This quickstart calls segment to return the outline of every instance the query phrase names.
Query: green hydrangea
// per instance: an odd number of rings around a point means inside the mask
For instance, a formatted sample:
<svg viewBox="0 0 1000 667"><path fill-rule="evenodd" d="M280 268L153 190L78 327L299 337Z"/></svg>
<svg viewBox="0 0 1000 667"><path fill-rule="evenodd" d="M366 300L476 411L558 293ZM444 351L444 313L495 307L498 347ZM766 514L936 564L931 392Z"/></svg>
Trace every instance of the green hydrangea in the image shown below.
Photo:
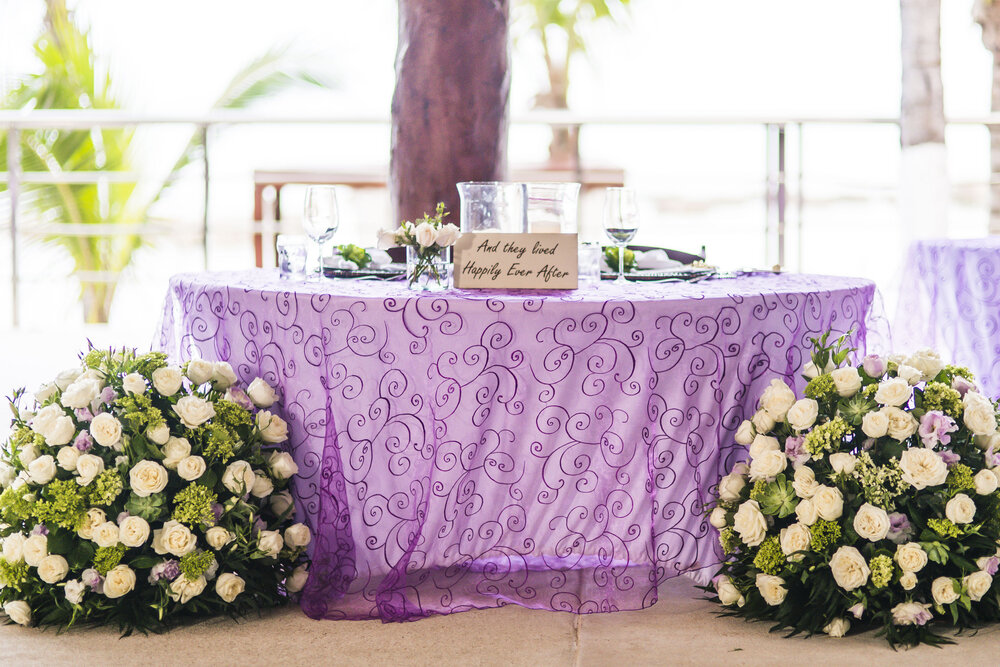
<svg viewBox="0 0 1000 667"><path fill-rule="evenodd" d="M0 516L4 523L13 525L30 519L34 514L34 499L30 490L26 485L19 488L10 486L0 494Z"/></svg>
<svg viewBox="0 0 1000 667"><path fill-rule="evenodd" d="M156 428L166 423L161 411L153 405L150 396L146 394L127 394L118 398L116 402L123 411L122 420L132 429L138 432L142 432L149 428Z"/></svg>
<svg viewBox="0 0 1000 667"><path fill-rule="evenodd" d="M215 424L205 427L205 442L203 450L204 457L210 461L219 461L226 464L232 458L241 445L235 435L226 427Z"/></svg>
<svg viewBox="0 0 1000 667"><path fill-rule="evenodd" d="M139 373L145 377L150 378L153 372L168 365L167 360L167 355L162 352L150 352L137 357L131 365L133 371Z"/></svg>
<svg viewBox="0 0 1000 667"><path fill-rule="evenodd" d="M958 391L945 384L938 382L928 382L924 389L922 406L925 411L939 410L957 420L961 419L964 410L961 397Z"/></svg>
<svg viewBox="0 0 1000 667"><path fill-rule="evenodd" d="M868 399L872 399L877 392L878 388L878 383L873 383L864 386L860 393L864 398Z"/></svg>
<svg viewBox="0 0 1000 667"><path fill-rule="evenodd" d="M927 520L927 525L939 535L943 537L957 538L961 536L963 532L961 528L948 519L932 518Z"/></svg>
<svg viewBox="0 0 1000 667"><path fill-rule="evenodd" d="M109 351L98 349L91 349L83 356L83 362L85 366L91 369L99 370L107 362L109 355Z"/></svg>
<svg viewBox="0 0 1000 667"><path fill-rule="evenodd" d="M764 502L768 488L768 482L763 479L757 479L752 488L749 497L750 499L755 500L759 503Z"/></svg>
<svg viewBox="0 0 1000 667"><path fill-rule="evenodd" d="M215 422L227 426L233 433L239 426L251 427L253 424L253 418L250 412L241 406L231 401L221 400L214 403L215 413Z"/></svg>
<svg viewBox="0 0 1000 667"><path fill-rule="evenodd" d="M214 525L215 517L211 507L217 502L218 496L207 487L196 483L192 483L176 495L174 500L175 505L172 518L177 521L193 528L199 525Z"/></svg>
<svg viewBox="0 0 1000 667"><path fill-rule="evenodd" d="M32 514L40 521L50 525L57 525L72 531L78 530L84 519L87 511L87 504L86 491L72 480L53 480L45 487L44 497L36 501L32 507Z"/></svg>
<svg viewBox="0 0 1000 667"><path fill-rule="evenodd" d="M771 536L762 543L754 559L753 563L756 568L768 574L775 575L784 567L786 560L785 556L780 547L778 537L776 536Z"/></svg>
<svg viewBox="0 0 1000 667"><path fill-rule="evenodd" d="M903 481L898 459L893 458L886 465L880 466L875 463L868 452L860 452L857 457L853 476L861 486L865 497L868 502L887 511L892 511L895 507L894 499L905 492L908 487L907 483Z"/></svg>
<svg viewBox="0 0 1000 667"><path fill-rule="evenodd" d="M823 374L811 379L807 384L804 390L805 397L811 398L820 402L834 399L837 395L836 387L831 374Z"/></svg>
<svg viewBox="0 0 1000 667"><path fill-rule="evenodd" d="M90 489L89 494L90 504L97 506L109 506L117 499L124 489L124 481L119 472L115 469L110 469L101 473L88 488Z"/></svg>
<svg viewBox="0 0 1000 667"><path fill-rule="evenodd" d="M28 580L29 566L23 560L16 563L10 563L0 557L0 587L8 587L20 590L20 586Z"/></svg>
<svg viewBox="0 0 1000 667"><path fill-rule="evenodd" d="M893 574L893 562L892 558L884 554L873 557L869 564L871 575L871 584L876 589L885 587L891 582Z"/></svg>
<svg viewBox="0 0 1000 667"><path fill-rule="evenodd" d="M110 547L101 547L97 549L93 560L94 568L104 577L108 572L119 564L126 551L126 547L120 543Z"/></svg>
<svg viewBox="0 0 1000 667"><path fill-rule="evenodd" d="M190 581L195 581L207 571L215 562L214 555L209 551L193 551L180 558L179 566L181 573Z"/></svg>
<svg viewBox="0 0 1000 667"><path fill-rule="evenodd" d="M720 532L719 539L720 545L726 555L734 554L739 548L742 543L738 535L732 527L725 527Z"/></svg>
<svg viewBox="0 0 1000 667"><path fill-rule="evenodd" d="M832 420L817 426L805 436L804 447L815 458L819 458L825 452L829 452L838 449L843 437L852 431L851 427L842 417L838 416Z"/></svg>
<svg viewBox="0 0 1000 667"><path fill-rule="evenodd" d="M841 536L841 529L838 523L834 521L830 521L819 519L810 528L811 538L810 545L810 549L815 552L820 553L825 551L839 540Z"/></svg>
<svg viewBox="0 0 1000 667"><path fill-rule="evenodd" d="M975 489L975 483L972 470L969 466L962 464L955 464L950 469L947 478L947 485L952 496L962 491Z"/></svg>
<svg viewBox="0 0 1000 667"><path fill-rule="evenodd" d="M974 381L974 375L969 368L962 366L946 365L943 370L946 373L952 377L960 376L970 381Z"/></svg>

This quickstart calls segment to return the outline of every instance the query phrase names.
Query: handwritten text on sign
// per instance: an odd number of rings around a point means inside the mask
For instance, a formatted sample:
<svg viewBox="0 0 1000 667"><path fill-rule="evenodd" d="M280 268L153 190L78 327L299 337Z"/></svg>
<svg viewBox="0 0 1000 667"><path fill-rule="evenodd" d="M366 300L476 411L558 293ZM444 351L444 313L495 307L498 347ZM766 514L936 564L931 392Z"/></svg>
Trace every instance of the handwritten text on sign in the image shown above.
<svg viewBox="0 0 1000 667"><path fill-rule="evenodd" d="M454 286L460 288L576 289L578 282L577 235L557 233L463 233L454 247Z"/></svg>

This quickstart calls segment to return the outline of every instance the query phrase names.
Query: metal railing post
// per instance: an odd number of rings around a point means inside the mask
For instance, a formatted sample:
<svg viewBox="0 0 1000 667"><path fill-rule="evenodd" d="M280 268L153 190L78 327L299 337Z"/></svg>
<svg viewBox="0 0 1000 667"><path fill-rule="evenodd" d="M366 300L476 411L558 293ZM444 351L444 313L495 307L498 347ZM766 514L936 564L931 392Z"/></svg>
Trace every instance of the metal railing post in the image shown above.
<svg viewBox="0 0 1000 667"><path fill-rule="evenodd" d="M10 208L9 219L11 251L11 275L12 323L14 327L19 326L19 277L18 254L18 239L17 224L20 188L21 167L20 130L16 125L11 124L8 131L7 144L7 162L9 202Z"/></svg>

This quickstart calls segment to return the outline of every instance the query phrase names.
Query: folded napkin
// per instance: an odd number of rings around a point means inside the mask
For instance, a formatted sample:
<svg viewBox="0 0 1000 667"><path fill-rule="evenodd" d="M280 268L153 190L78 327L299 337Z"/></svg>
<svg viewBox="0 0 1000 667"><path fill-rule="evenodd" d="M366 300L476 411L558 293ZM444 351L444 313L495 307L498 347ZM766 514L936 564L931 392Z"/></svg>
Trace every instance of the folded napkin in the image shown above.
<svg viewBox="0 0 1000 667"><path fill-rule="evenodd" d="M682 266L681 262L669 258L665 250L661 249L657 249L644 252L636 252L636 263L635 268L639 270L663 270Z"/></svg>
<svg viewBox="0 0 1000 667"><path fill-rule="evenodd" d="M371 268L382 268L392 263L392 260L390 256L386 251L373 248L368 248L366 249L372 260L368 266Z"/></svg>
<svg viewBox="0 0 1000 667"><path fill-rule="evenodd" d="M338 254L332 256L325 259L325 267L333 269L357 270L358 266L355 262L345 259Z"/></svg>

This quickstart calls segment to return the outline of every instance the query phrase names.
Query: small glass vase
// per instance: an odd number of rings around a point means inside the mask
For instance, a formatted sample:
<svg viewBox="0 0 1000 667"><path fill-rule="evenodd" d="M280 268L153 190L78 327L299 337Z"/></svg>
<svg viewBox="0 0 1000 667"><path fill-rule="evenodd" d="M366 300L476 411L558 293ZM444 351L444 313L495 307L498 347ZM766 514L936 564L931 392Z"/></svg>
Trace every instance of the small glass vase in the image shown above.
<svg viewBox="0 0 1000 667"><path fill-rule="evenodd" d="M448 247L437 252L431 252L411 246L406 246L406 275L408 288L415 291L436 292L447 290L451 286L452 270Z"/></svg>

